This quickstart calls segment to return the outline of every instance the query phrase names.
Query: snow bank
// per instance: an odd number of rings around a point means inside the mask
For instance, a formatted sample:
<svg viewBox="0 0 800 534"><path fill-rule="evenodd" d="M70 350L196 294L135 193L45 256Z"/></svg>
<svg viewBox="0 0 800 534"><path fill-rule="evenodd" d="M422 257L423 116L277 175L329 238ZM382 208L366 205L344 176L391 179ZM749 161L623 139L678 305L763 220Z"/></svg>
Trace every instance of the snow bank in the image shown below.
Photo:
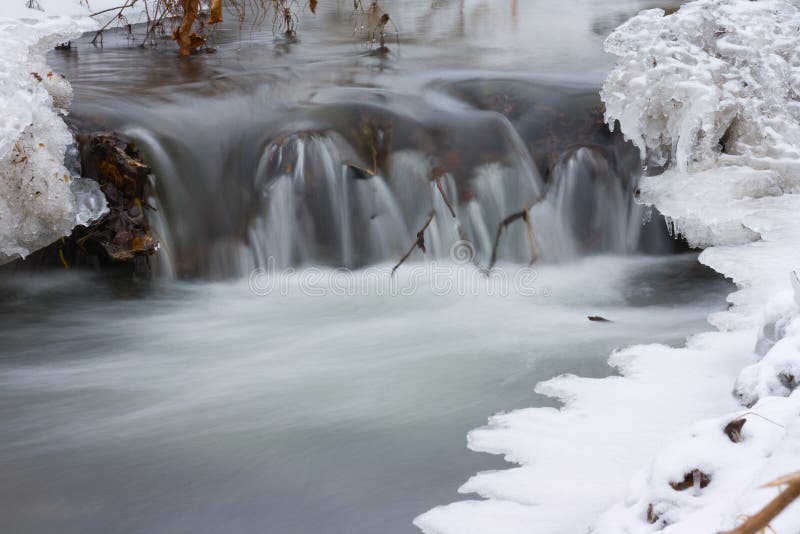
<svg viewBox="0 0 800 534"><path fill-rule="evenodd" d="M657 346L632 347L614 354L610 361L624 375L600 380L563 376L539 385L536 390L563 400L563 409L529 409L493 417L488 427L471 432L468 445L475 450L506 455L519 468L476 475L460 489L486 498L438 507L415 520L427 534L547 532L551 534L585 532L608 534L653 532L712 533L730 529L765 505L777 492L760 486L800 467L800 281L794 273L800 263L800 11L784 0L697 0L668 17L659 9L645 11L616 30L606 41L607 50L620 58L602 90L609 124L618 123L623 133L639 147L648 167L667 171L641 180L640 201L654 205L668 218L671 228L697 246L706 247L699 260L735 281L739 289L729 297L730 308L709 318L720 331L694 336L681 350ZM800 530L800 503L793 503L771 525L778 533ZM729 423L745 419L740 432L732 432Z"/></svg>
<svg viewBox="0 0 800 534"><path fill-rule="evenodd" d="M45 60L45 54L55 46L95 27L95 23L86 17L46 16L42 11L27 9L22 3L9 5L0 18L0 147L0 264L24 256L70 233L75 224L83 224L103 214L107 209L104 197L95 182L72 177L64 164L66 149L74 141L62 118L72 98L72 88L63 77L50 71Z"/></svg>

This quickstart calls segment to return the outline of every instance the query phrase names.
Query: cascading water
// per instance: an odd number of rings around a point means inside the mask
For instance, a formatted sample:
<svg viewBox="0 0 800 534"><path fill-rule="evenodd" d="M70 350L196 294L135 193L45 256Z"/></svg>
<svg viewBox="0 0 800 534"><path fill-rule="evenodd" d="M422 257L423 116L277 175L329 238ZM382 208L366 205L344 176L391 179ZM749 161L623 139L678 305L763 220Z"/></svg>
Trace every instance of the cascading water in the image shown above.
<svg viewBox="0 0 800 534"><path fill-rule="evenodd" d="M563 261L598 252L631 253L664 241L661 230L643 230L644 210L632 201L638 163L616 157L611 149L599 147L571 149L562 154L550 173L549 183L545 184L513 127L506 120L507 152L496 156L497 161L482 163L457 174L443 171L436 156L409 147L390 154L383 169L367 169L356 150L343 136L330 131L311 130L282 135L267 144L253 171L252 194L242 197L246 204L229 208L247 230L209 246L210 253L237 257L235 270L224 274L244 274L256 267L284 268L311 262L350 267L399 260L431 213L434 217L426 230L428 259L447 259L455 242L468 241L479 265L488 265L499 225L507 216L525 209L530 210L536 259L547 262ZM511 225L502 234L498 249L500 258L523 262L531 261L531 251L525 226ZM142 143L158 170L174 176L183 173L153 136L139 128L128 131Z"/></svg>
<svg viewBox="0 0 800 534"><path fill-rule="evenodd" d="M523 263L531 261L560 262L593 253L664 252L668 244L662 228L652 224L643 227L644 210L633 202L633 192L640 168L636 150L601 130L600 141L577 148L562 143L551 150L561 153L546 170L545 182L533 157L544 133L540 125L531 130L531 117L504 104L499 111L481 108L485 100L497 108L495 95L483 88L476 97L473 82L448 85L425 103L424 116L412 114L408 96L351 90L319 96L320 105L300 107L283 120L281 131L265 127L267 118L243 114L220 125L230 129L221 142L201 130L202 139L191 139L192 116L181 130L163 129L159 137L139 126L127 130L142 146L157 175L174 272L222 277L245 275L257 267L285 268L306 263L351 267L398 261L415 240L415 235L433 213L425 234L427 259L447 259L455 242L468 241L477 265L489 264L499 226L506 217L528 208L533 232L533 253L525 224L512 224L502 232L497 257ZM584 95L564 97L537 86L534 94L518 96L544 101L565 111ZM498 85L493 91L529 90L518 85ZM207 226L210 215L218 224ZM458 98L442 96L454 91ZM357 97L363 104L348 102Z"/></svg>
<svg viewBox="0 0 800 534"><path fill-rule="evenodd" d="M248 237L256 266L286 267L304 262L321 261L348 267L395 260L409 247L414 235L433 212L433 219L426 230L430 258L447 258L454 243L468 239L473 245L478 258L487 261L491 252L493 231L504 217L536 200L542 187L537 174L529 167L506 168L498 164L485 165L475 170L475 176L460 185L449 172L434 182L432 159L416 151L407 150L394 155L386 177L379 173L367 175L348 164L341 154L353 151L337 148L340 139L316 134L298 134L268 146L258 168L257 182L262 184L262 212L252 224ZM518 232L512 232L507 250L514 251L519 240ZM470 199L459 203L468 194Z"/></svg>
<svg viewBox="0 0 800 534"><path fill-rule="evenodd" d="M474 473L508 468L501 457L467 451L464 437L494 413L558 403L533 392L536 383L565 373L599 378L613 372L605 361L615 348L646 342L675 344L706 328L707 313L723 308L731 286L697 265L694 254L641 256L669 242L660 217L644 227L632 198L640 168L638 153L604 126L597 90L608 69L597 30L649 4L644 0L584 2L578 7L553 0L380 0L399 28L400 47L381 57L353 40L352 2L322 2L300 23L296 40L273 35L269 23L253 32L228 15L215 36L216 52L177 59L168 42L153 49L129 45L142 34L136 26L106 33L104 47L91 45L93 33L50 55L51 67L71 80L76 95L70 116L80 131L128 132L153 172L156 198L149 199L151 229L161 242L155 280L131 279L123 268L110 273L61 268L41 274L0 276L0 436L1 532L64 534L242 532L273 534L420 534L411 521L431 507L458 499L457 488ZM501 234L496 278L468 263L451 268L451 249L487 268L501 221L527 207L538 264L531 270L528 228L519 218ZM409 292L377 292L433 212L424 244L390 280ZM267 292L252 284L252 269L295 267ZM508 275L506 287L487 283L513 272L534 275L522 283ZM323 279L308 292L299 279L316 271ZM494 533L493 524L469 523L468 528ZM602 315L614 323L590 322L586 315Z"/></svg>
<svg viewBox="0 0 800 534"><path fill-rule="evenodd" d="M610 150L599 147L583 147L565 152L559 159L553 171L551 185L547 198L548 212L547 217L539 217L537 226L549 226L551 235L557 236L552 245L559 248L559 257L563 259L598 251L614 253L627 253L645 250L663 252L663 230L650 223L647 210L633 201L638 167L633 165L619 165Z"/></svg>

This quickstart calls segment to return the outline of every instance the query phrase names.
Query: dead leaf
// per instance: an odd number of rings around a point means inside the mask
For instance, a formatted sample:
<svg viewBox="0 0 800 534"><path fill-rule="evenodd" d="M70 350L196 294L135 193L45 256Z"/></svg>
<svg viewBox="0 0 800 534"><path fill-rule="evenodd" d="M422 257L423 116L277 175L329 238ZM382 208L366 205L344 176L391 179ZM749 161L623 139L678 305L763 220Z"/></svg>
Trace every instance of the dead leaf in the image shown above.
<svg viewBox="0 0 800 534"><path fill-rule="evenodd" d="M746 421L745 417L730 422L726 425L723 431L729 438L733 443L738 443L742 442L741 431Z"/></svg>
<svg viewBox="0 0 800 534"><path fill-rule="evenodd" d="M670 482L670 486L677 491L683 491L692 488L695 484L695 480L697 477L700 488L705 488L710 482L710 477L698 469L693 469L693 470L685 474L684 479L679 482Z"/></svg>
<svg viewBox="0 0 800 534"><path fill-rule="evenodd" d="M219 23L223 21L222 0L211 0L209 15L208 24L215 24Z"/></svg>

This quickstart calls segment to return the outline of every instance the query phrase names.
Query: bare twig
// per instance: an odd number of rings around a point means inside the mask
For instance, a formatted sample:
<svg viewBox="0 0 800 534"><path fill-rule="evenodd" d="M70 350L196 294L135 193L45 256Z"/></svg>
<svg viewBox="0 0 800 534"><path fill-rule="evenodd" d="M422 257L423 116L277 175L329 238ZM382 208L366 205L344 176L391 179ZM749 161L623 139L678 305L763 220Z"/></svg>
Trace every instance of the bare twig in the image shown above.
<svg viewBox="0 0 800 534"><path fill-rule="evenodd" d="M93 17L109 12L114 11L121 11L126 8L131 6L132 5L127 2L126 3L120 6L109 8L96 12L92 13L88 16Z"/></svg>
<svg viewBox="0 0 800 534"><path fill-rule="evenodd" d="M739 417L744 417L750 415L752 415L760 418L772 424L781 428L785 428L785 426L775 421L755 412L749 411L740 415Z"/></svg>
<svg viewBox="0 0 800 534"><path fill-rule="evenodd" d="M431 212L426 222L421 229L416 235L416 239L408 251L393 268L391 274L393 276L395 272L408 258L417 247L424 253L426 252L426 247L424 239L424 233L434 219L435 213Z"/></svg>
<svg viewBox="0 0 800 534"><path fill-rule="evenodd" d="M800 496L800 471L789 475L785 476L768 483L763 487L775 487L785 485L787 486L782 491L760 511L754 515L749 517L744 523L732 530L728 531L723 534L756 534L764 530L769 528L769 523L789 505Z"/></svg>
<svg viewBox="0 0 800 534"><path fill-rule="evenodd" d="M102 39L103 33L108 27L112 22L120 20L122 18L124 18L123 13L124 10L134 5L137 0L128 0L121 6L105 11L111 11L118 10L117 14L112 18L101 28L97 32L91 42L92 44L96 44L99 37L100 43L102 46ZM102 12L98 12L90 16L96 15Z"/></svg>
<svg viewBox="0 0 800 534"><path fill-rule="evenodd" d="M441 175L434 175L434 181L445 203L453 218L457 218L456 214L440 181Z"/></svg>
<svg viewBox="0 0 800 534"><path fill-rule="evenodd" d="M531 264L535 263L538 259L535 250L533 235L533 229L529 211L532 206L529 206L518 212L512 214L507 217L499 224L494 243L492 253L488 270L490 271L494 266L497 260L497 255L499 246L500 238L506 228L516 221L521 219L526 223L528 235L529 246L531 251Z"/></svg>

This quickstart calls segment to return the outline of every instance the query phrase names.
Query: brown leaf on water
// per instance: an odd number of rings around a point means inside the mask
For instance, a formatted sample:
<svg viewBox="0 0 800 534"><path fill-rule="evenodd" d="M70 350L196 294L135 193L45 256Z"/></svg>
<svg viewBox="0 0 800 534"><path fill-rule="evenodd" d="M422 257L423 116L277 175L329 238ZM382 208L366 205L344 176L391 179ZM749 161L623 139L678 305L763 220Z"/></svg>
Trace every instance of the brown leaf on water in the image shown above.
<svg viewBox="0 0 800 534"><path fill-rule="evenodd" d="M309 0L309 10L310 10L312 14L316 14L316 9L318 1L316 0Z"/></svg>

